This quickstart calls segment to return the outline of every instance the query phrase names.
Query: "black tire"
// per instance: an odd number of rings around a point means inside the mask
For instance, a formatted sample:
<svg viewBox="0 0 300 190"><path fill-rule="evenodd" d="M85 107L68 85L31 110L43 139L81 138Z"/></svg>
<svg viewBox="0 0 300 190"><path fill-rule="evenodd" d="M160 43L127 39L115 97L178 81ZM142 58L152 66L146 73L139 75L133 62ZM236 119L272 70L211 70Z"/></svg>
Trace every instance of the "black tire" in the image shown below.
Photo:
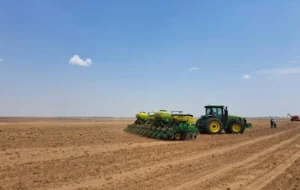
<svg viewBox="0 0 300 190"><path fill-rule="evenodd" d="M245 125L240 121L239 120L235 120L231 122L230 123L228 127L228 128L232 134L241 134L243 133L245 129Z"/></svg>
<svg viewBox="0 0 300 190"><path fill-rule="evenodd" d="M244 123L241 131L240 134L243 134L246 128L246 125Z"/></svg>
<svg viewBox="0 0 300 190"><path fill-rule="evenodd" d="M222 124L221 120L215 117L211 117L213 118L209 118L203 122L205 123L206 132L210 134L218 134L222 133L223 128L223 124ZM214 126L213 128L213 124L215 127L215 128L213 131Z"/></svg>

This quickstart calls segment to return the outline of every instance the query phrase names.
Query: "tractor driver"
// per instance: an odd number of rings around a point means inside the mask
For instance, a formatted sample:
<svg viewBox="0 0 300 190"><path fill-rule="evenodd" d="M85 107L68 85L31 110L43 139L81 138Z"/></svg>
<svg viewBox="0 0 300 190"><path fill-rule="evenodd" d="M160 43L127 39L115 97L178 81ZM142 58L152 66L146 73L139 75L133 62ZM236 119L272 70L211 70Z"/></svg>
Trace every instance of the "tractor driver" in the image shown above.
<svg viewBox="0 0 300 190"><path fill-rule="evenodd" d="M208 108L210 109L206 112L210 113L207 115L217 115L217 112L214 112L212 108Z"/></svg>
<svg viewBox="0 0 300 190"><path fill-rule="evenodd" d="M213 115L217 116L217 112L212 109L211 110L211 115Z"/></svg>

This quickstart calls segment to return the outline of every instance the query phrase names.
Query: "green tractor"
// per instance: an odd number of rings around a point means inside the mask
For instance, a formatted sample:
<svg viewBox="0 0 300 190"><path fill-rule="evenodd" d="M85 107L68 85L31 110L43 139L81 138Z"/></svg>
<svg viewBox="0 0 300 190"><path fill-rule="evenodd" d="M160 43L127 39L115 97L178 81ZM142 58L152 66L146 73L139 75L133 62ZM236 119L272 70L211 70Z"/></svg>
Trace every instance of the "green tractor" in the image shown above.
<svg viewBox="0 0 300 190"><path fill-rule="evenodd" d="M236 134L243 134L245 129L248 128L252 127L252 124L247 122L246 118L238 116L233 115L229 115L228 112L227 108L222 105L209 105L205 106L205 115L202 115L196 122L196 126L199 130L200 133L213 134L221 134L223 130L227 133Z"/></svg>

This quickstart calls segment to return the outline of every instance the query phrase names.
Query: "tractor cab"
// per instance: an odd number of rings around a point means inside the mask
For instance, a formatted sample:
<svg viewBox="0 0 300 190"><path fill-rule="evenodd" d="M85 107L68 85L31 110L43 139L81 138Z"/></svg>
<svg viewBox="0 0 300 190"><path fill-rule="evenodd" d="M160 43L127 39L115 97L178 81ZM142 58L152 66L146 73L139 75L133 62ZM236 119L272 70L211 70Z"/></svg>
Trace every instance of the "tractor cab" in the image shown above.
<svg viewBox="0 0 300 190"><path fill-rule="evenodd" d="M213 116L219 118L222 122L226 123L228 119L228 113L227 106L225 107L221 105L207 105L209 106L205 106L205 116Z"/></svg>

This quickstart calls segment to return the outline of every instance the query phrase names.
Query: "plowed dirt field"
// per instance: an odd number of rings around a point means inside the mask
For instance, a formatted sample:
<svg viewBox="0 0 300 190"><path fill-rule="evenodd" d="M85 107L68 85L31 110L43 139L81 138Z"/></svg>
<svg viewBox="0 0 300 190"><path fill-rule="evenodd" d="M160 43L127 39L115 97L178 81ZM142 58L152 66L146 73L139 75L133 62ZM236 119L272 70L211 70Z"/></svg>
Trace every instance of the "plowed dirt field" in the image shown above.
<svg viewBox="0 0 300 190"><path fill-rule="evenodd" d="M60 190L73 189L103 189L107 190L114 189L122 190L145 189L157 190L162 189L247 189L251 190L300 189L300 122L291 122L287 120L277 120L278 128L270 129L268 120L252 120L253 128L247 129L243 135L226 134L216 135L199 135L195 141L165 141L147 138L124 132L123 130L131 121L96 121L92 122L86 121L81 122L69 121L20 121L16 122L5 120L0 126L0 189L56 189Z"/></svg>

